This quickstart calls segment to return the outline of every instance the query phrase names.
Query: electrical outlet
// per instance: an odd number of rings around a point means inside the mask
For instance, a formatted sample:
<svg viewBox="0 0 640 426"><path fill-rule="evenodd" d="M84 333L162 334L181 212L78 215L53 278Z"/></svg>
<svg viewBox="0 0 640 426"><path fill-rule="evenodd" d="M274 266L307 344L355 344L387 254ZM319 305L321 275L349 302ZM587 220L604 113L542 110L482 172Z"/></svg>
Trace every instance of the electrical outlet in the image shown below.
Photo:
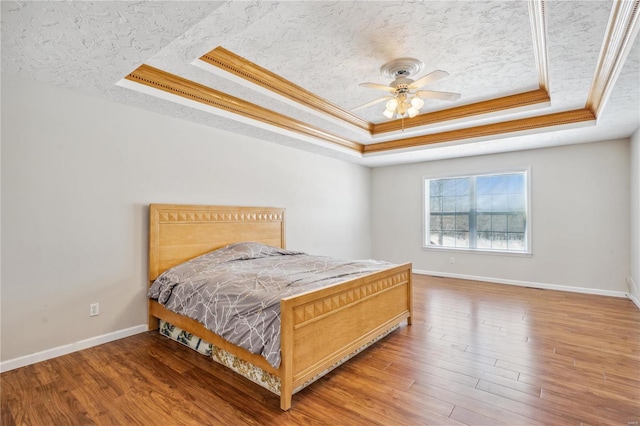
<svg viewBox="0 0 640 426"><path fill-rule="evenodd" d="M455 257L450 257L450 264L455 264Z"/></svg>
<svg viewBox="0 0 640 426"><path fill-rule="evenodd" d="M99 315L99 303L94 303L90 304L90 311L89 315L91 316L95 316Z"/></svg>

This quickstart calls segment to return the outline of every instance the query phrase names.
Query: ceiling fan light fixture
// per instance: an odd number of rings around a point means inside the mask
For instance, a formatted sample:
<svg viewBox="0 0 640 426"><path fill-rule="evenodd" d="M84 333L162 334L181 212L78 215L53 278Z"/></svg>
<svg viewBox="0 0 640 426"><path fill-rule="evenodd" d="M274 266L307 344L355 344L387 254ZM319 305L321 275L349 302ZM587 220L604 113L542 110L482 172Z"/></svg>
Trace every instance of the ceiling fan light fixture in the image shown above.
<svg viewBox="0 0 640 426"><path fill-rule="evenodd" d="M382 114L389 119L393 118L395 115L399 118L403 117L407 114L409 118L415 117L419 113L420 107L425 104L420 98L414 106L413 98L408 102L406 94L400 94L389 100L386 105L386 108Z"/></svg>
<svg viewBox="0 0 640 426"><path fill-rule="evenodd" d="M420 110L424 105L424 100L417 96L414 96L411 100L411 104L415 109Z"/></svg>
<svg viewBox="0 0 640 426"><path fill-rule="evenodd" d="M409 104L405 102L401 102L403 103L399 103L397 108L396 111L399 116L404 116L407 112Z"/></svg>

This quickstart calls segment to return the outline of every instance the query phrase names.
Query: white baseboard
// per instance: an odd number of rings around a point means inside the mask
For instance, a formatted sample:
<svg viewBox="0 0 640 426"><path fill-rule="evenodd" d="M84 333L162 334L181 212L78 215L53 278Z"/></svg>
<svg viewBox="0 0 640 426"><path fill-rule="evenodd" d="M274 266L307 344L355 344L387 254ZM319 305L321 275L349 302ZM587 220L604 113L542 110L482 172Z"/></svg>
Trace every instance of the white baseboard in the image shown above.
<svg viewBox="0 0 640 426"><path fill-rule="evenodd" d="M629 290L629 292L628 297L633 301L636 306L640 309L640 299L639 301L638 296L634 295L640 293L640 288L639 287L631 276L627 276L626 279L626 283Z"/></svg>
<svg viewBox="0 0 640 426"><path fill-rule="evenodd" d="M581 293L616 297L633 299L629 293L622 291L616 291L579 287L542 283L514 280L503 279L497 278L446 273L440 272L413 269L413 273L424 275L428 275L451 278L455 278L487 282L492 283L512 285L525 287Z"/></svg>
<svg viewBox="0 0 640 426"><path fill-rule="evenodd" d="M94 337L80 341L20 357L2 362L0 362L0 373L36 363L99 345L144 332L148 331L148 326L144 324Z"/></svg>
<svg viewBox="0 0 640 426"><path fill-rule="evenodd" d="M628 293L629 300L630 298L638 308L639 310L640 308L640 300L638 300L638 298L631 293Z"/></svg>

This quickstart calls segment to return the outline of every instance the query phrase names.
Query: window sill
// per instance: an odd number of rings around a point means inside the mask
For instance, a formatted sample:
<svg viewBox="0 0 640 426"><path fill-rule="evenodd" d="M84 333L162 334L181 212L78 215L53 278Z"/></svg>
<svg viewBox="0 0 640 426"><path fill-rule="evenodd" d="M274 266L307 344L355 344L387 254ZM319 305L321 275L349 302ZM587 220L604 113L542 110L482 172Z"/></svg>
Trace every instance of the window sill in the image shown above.
<svg viewBox="0 0 640 426"><path fill-rule="evenodd" d="M532 257L533 255L532 251L520 252L516 252L497 250L470 249L462 248L447 247L431 246L423 246L422 249L424 251L437 251L454 253L467 253L483 255L497 255L502 256L525 257Z"/></svg>

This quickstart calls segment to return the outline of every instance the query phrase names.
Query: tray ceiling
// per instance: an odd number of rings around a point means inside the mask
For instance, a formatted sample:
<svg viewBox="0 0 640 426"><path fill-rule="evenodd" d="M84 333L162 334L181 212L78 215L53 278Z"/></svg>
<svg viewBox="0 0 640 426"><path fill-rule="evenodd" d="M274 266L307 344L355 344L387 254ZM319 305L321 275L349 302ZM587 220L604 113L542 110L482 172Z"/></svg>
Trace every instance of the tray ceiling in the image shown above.
<svg viewBox="0 0 640 426"><path fill-rule="evenodd" d="M638 42L638 1L539 1L357 2L298 1L292 2L2 2L2 72L12 73L214 127L371 166L465 156L627 137L640 126L640 46ZM450 75L424 88L462 93L458 102L427 100L418 117L388 121L382 114L384 103L353 113L351 109L387 93L358 86L361 82L391 83L378 70L387 61L402 57L416 57L426 64L419 77L439 68Z"/></svg>

